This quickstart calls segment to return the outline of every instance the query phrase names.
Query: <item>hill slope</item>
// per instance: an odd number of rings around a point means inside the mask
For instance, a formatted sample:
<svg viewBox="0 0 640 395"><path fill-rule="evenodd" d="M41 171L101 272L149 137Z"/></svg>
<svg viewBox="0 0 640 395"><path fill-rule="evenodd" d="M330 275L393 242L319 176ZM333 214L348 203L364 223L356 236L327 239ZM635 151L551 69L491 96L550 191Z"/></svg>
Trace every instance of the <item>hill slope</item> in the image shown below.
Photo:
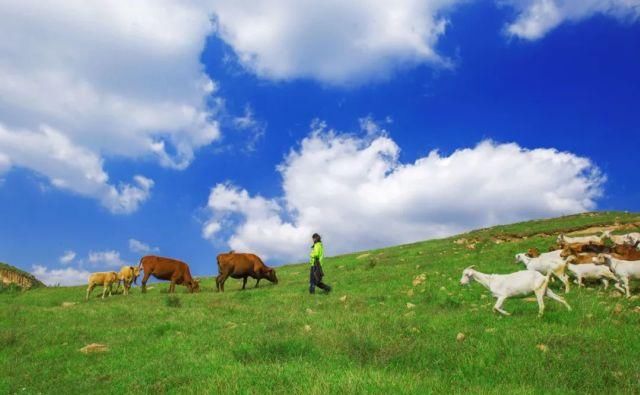
<svg viewBox="0 0 640 395"><path fill-rule="evenodd" d="M84 287L36 289L32 292L0 296L0 372L0 393L217 393L221 392L336 393L418 393L433 392L532 393L637 392L640 378L637 299L626 300L598 287L575 289L565 297L575 310L571 313L549 299L545 318L537 319L537 304L524 300L508 300L504 307L514 315L502 318L491 311L494 300L478 283L466 288L458 286L462 268L474 264L482 271L506 273L520 269L513 261L514 254L534 246L544 250L554 241L553 233L616 223L638 228L640 214L596 213L496 227L453 237L326 259L326 280L335 287L333 295L307 295L308 266L293 265L277 269L280 283L239 292L240 282L229 280L226 294L212 293L213 279L204 280L204 293L190 295L180 286L176 300L166 294L166 284L156 285L144 296L135 288L131 295L83 301ZM85 355L77 350L93 342L107 344L109 352ZM425 283L414 285L411 281L424 272ZM455 341L459 331L466 335L465 341ZM79 302L64 308L63 302Z"/></svg>

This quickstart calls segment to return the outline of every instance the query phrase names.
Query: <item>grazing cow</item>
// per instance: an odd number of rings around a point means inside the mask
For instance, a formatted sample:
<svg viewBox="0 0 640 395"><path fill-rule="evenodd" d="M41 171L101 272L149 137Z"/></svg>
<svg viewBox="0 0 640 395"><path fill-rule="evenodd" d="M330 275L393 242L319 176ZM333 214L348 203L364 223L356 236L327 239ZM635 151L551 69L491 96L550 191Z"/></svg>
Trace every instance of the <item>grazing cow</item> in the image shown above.
<svg viewBox="0 0 640 395"><path fill-rule="evenodd" d="M221 254L217 256L218 270L219 274L216 278L216 286L218 290L224 292L224 283L228 277L239 279L243 278L243 284L242 289L245 289L247 278L251 277L257 280L255 287L258 287L260 280L264 278L273 283L277 284L278 280L276 276L276 271L272 268L267 267L259 257L253 254L247 253L237 253L233 252Z"/></svg>
<svg viewBox="0 0 640 395"><path fill-rule="evenodd" d="M112 294L112 285L118 281L118 274L115 272L98 272L90 274L88 281L88 286L86 294L86 300L88 300L91 292L98 285L103 286L103 291L102 298L103 300L108 289L110 297Z"/></svg>
<svg viewBox="0 0 640 395"><path fill-rule="evenodd" d="M122 266L118 275L118 284L116 289L116 293L119 290L121 283L124 283L124 295L128 295L132 283L137 284L137 279L140 273L140 268L132 266Z"/></svg>
<svg viewBox="0 0 640 395"><path fill-rule="evenodd" d="M181 261L169 258L154 256L146 256L141 258L139 267L144 271L144 276L142 280L142 292L146 294L146 283L151 275L158 279L170 281L169 293L175 292L175 284L182 284L186 286L191 293L195 292L199 292L199 282L192 277L190 271L189 266L185 263Z"/></svg>

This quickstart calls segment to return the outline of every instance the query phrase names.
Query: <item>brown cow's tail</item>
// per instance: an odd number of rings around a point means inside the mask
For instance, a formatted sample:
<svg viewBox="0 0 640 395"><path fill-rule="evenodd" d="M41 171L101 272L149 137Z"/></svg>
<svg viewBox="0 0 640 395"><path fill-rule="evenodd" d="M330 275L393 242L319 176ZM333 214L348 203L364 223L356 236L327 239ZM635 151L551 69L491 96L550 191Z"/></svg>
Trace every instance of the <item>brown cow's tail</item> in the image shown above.
<svg viewBox="0 0 640 395"><path fill-rule="evenodd" d="M142 265L144 258L145 257L142 257L139 262L138 270L139 268L139 270L143 270L143 263Z"/></svg>

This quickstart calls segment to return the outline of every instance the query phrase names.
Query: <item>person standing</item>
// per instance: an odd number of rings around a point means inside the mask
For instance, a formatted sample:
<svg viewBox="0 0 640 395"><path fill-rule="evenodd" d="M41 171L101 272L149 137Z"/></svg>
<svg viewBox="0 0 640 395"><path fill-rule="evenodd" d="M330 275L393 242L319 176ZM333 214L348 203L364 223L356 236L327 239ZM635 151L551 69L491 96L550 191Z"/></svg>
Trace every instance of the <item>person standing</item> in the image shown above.
<svg viewBox="0 0 640 395"><path fill-rule="evenodd" d="M310 294L314 294L316 286L328 293L331 291L331 287L323 282L322 281L324 274L322 269L322 265L324 257L324 253L323 246L320 235L315 232L312 236L313 244L311 248L310 259L311 268L310 269L310 281L309 290Z"/></svg>

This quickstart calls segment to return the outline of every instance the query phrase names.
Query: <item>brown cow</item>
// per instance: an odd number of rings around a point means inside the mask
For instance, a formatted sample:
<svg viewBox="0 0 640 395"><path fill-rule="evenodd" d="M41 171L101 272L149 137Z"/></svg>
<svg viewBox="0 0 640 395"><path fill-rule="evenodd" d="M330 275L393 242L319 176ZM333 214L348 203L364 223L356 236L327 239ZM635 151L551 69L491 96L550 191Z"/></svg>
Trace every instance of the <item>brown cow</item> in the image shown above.
<svg viewBox="0 0 640 395"><path fill-rule="evenodd" d="M259 257L253 254L245 253L237 253L233 252L221 254L217 256L218 270L219 274L216 278L216 286L218 291L224 292L224 283L228 277L239 279L243 278L243 284L242 289L245 289L247 278L251 277L257 280L255 287L257 288L261 279L265 278L271 282L277 284L278 280L276 276L276 271L272 268L267 267Z"/></svg>
<svg viewBox="0 0 640 395"><path fill-rule="evenodd" d="M158 279L171 281L169 289L169 293L175 292L175 284L182 284L186 286L192 294L194 292L199 292L199 282L192 277L190 271L189 266L185 263L181 261L169 258L154 256L146 256L140 259L139 268L143 268L144 276L142 280L142 292L146 294L146 283L151 275Z"/></svg>

